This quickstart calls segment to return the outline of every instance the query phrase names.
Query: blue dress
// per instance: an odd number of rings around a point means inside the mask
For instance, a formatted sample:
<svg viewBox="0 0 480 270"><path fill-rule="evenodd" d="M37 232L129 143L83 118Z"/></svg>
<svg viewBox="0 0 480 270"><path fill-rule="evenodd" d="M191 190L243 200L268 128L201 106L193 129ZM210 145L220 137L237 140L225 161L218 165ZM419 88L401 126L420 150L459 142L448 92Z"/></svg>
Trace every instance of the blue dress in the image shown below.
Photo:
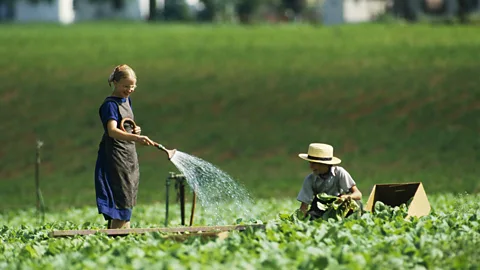
<svg viewBox="0 0 480 270"><path fill-rule="evenodd" d="M109 153L106 148L105 138L113 139L108 136L107 127L107 122L112 119L120 123L122 116L118 108L128 106L131 110L131 101L130 99L115 97L108 97L101 106L99 110L99 114L104 130L104 134L98 150L95 171L95 179L96 201L99 214L103 214L105 219L109 220L113 219L129 221L132 214L132 206L122 207L118 207L119 203L119 197L123 197L116 190L117 183L113 181L112 171L109 167ZM127 100L130 104L126 104Z"/></svg>

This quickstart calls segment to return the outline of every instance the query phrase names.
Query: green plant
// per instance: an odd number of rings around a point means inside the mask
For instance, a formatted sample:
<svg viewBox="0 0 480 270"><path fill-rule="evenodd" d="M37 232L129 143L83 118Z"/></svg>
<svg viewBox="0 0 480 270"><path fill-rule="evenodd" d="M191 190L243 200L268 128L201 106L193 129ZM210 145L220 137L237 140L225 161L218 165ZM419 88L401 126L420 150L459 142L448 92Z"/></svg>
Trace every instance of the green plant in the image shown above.
<svg viewBox="0 0 480 270"><path fill-rule="evenodd" d="M259 200L251 210L252 218L265 224L265 230L251 229L241 232L230 232L225 239L191 237L182 242L177 242L164 233L133 234L123 237L110 237L100 233L92 235L66 238L53 238L48 235L54 230L100 229L105 227L105 223L94 207L80 208L48 213L46 223L33 226L31 219L34 209L23 211L9 211L0 213L0 267L8 269L28 268L39 269L66 268L70 269L123 268L127 265L132 269L182 269L243 268L316 269L320 268L335 269L369 269L374 268L387 269L474 269L477 265L477 259L480 254L478 247L480 243L480 197L473 195L442 194L429 197L433 209L429 215L405 220L403 209L377 204L378 211L374 213L367 212L360 217L354 216L339 220L334 219L311 221L288 217L290 212L298 206L297 201L286 199ZM164 207L161 203L137 207L132 227L150 228L159 227ZM203 225L213 213L199 212L196 225ZM179 226L179 213L175 210L170 226ZM229 223L234 224L235 215L232 213Z"/></svg>

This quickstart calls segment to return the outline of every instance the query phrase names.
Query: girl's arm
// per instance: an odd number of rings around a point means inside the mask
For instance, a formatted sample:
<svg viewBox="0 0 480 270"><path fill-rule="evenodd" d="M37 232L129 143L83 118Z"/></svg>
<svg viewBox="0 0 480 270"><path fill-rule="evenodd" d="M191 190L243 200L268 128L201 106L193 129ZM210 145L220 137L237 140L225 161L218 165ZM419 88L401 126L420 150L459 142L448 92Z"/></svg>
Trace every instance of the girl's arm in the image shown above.
<svg viewBox="0 0 480 270"><path fill-rule="evenodd" d="M115 139L128 141L132 141L139 142L145 145L154 145L155 143L146 136L125 132L117 128L117 121L110 119L107 123L107 127L108 135L111 137Z"/></svg>

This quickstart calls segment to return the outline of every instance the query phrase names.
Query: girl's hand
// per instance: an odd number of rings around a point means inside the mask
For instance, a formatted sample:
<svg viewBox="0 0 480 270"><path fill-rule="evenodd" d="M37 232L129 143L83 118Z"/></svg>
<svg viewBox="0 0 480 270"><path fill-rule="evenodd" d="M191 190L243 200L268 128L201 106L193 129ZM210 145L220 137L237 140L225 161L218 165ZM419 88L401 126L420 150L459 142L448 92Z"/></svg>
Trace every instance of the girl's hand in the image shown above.
<svg viewBox="0 0 480 270"><path fill-rule="evenodd" d="M140 126L135 126L134 130L133 131L134 134L140 135L141 134L141 130Z"/></svg>
<svg viewBox="0 0 480 270"><path fill-rule="evenodd" d="M155 143L150 139L146 136L140 136L137 138L137 142L138 142L144 145L149 146L153 146Z"/></svg>

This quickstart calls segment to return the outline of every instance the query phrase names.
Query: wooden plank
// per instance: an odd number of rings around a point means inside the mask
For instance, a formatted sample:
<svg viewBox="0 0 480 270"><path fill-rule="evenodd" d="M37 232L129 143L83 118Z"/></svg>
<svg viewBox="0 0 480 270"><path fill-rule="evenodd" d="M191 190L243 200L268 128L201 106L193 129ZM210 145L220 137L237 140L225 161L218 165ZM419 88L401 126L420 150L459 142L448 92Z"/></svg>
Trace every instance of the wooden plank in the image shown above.
<svg viewBox="0 0 480 270"><path fill-rule="evenodd" d="M97 233L104 233L111 236L124 236L130 234L138 234L154 232L173 233L187 233L215 232L232 231L234 230L239 231L243 231L249 228L253 228L264 229L266 225L262 224L255 224L251 225L237 225L215 226L208 226L186 227L179 227L151 228L142 228L120 229L110 229L88 230L56 230L50 233L50 237L64 237L80 235L89 235Z"/></svg>
<svg viewBox="0 0 480 270"><path fill-rule="evenodd" d="M211 239L216 238L220 240L224 240L228 237L230 232L228 231L224 231L220 232L211 232L195 233L191 233L185 234L187 233L177 234L173 234L162 236L162 238L167 239L173 240L178 242L182 242L192 237L198 237L202 239Z"/></svg>

